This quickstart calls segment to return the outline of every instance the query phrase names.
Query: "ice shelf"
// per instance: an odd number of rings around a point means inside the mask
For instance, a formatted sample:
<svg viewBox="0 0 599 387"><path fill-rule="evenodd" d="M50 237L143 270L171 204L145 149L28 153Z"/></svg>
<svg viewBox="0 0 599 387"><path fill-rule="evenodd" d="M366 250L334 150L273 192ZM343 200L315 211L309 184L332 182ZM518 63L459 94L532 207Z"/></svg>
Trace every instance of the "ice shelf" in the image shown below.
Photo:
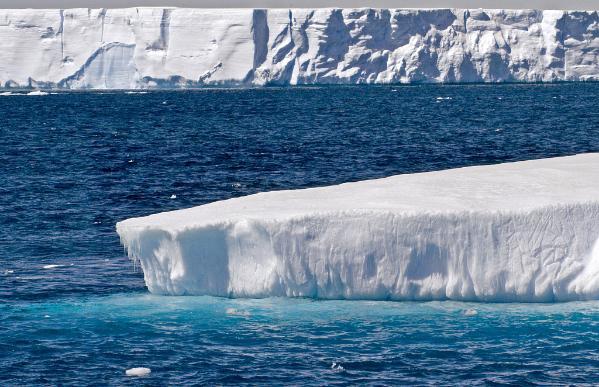
<svg viewBox="0 0 599 387"><path fill-rule="evenodd" d="M0 10L0 88L120 89L275 85L439 82L496 82L513 81L536 82L599 80L599 17L597 11L577 11L473 9L190 9L141 7L124 9L48 9Z"/></svg>

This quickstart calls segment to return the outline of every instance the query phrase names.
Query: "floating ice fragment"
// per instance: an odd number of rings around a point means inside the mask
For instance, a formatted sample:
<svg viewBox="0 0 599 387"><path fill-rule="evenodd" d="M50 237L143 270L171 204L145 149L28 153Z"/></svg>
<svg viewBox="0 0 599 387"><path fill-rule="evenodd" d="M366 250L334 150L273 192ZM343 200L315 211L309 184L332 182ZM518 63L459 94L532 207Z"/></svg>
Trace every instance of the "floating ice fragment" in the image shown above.
<svg viewBox="0 0 599 387"><path fill-rule="evenodd" d="M1 94L0 92L0 96L11 96L15 94L11 92L2 92Z"/></svg>
<svg viewBox="0 0 599 387"><path fill-rule="evenodd" d="M145 376L149 375L151 373L151 369L150 368L142 367L137 367L126 370L126 376L134 376L138 377Z"/></svg>
<svg viewBox="0 0 599 387"><path fill-rule="evenodd" d="M28 96L44 96L50 94L48 93L40 90L37 90L27 93Z"/></svg>
<svg viewBox="0 0 599 387"><path fill-rule="evenodd" d="M453 98L451 97L437 97L436 100L450 100Z"/></svg>
<svg viewBox="0 0 599 387"><path fill-rule="evenodd" d="M135 160L132 159L128 160L128 163L133 163L134 161Z"/></svg>
<svg viewBox="0 0 599 387"><path fill-rule="evenodd" d="M247 311L241 311L235 308L227 308L226 313L227 315L236 316L249 317L250 315L251 314Z"/></svg>
<svg viewBox="0 0 599 387"><path fill-rule="evenodd" d="M170 199L175 199L178 197L174 194L173 193L170 197Z"/></svg>
<svg viewBox="0 0 599 387"><path fill-rule="evenodd" d="M473 308L469 308L463 312L464 316L468 316L468 317L472 316L476 316L478 314L477 310Z"/></svg>
<svg viewBox="0 0 599 387"><path fill-rule="evenodd" d="M50 315L44 315L44 318L50 318Z"/></svg>

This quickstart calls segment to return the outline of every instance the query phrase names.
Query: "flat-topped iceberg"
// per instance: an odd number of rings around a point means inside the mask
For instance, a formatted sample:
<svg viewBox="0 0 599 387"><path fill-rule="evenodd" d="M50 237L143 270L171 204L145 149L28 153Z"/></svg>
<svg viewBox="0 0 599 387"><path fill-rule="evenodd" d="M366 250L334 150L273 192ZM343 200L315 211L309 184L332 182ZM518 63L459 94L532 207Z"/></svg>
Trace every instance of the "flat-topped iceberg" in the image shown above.
<svg viewBox="0 0 599 387"><path fill-rule="evenodd" d="M0 10L0 88L118 89L269 85L452 82L538 82L599 80L599 15L596 11L515 10L495 9L346 9L330 8L308 9L189 9L140 7L123 9L98 9Z"/></svg>
<svg viewBox="0 0 599 387"><path fill-rule="evenodd" d="M319 188L270 192L217 202L197 207L130 219L117 223L117 230L130 256L140 262L148 289L153 293L176 295L209 295L239 297L298 296L329 299L460 300L545 302L599 298L599 152L573 156L405 175Z"/></svg>

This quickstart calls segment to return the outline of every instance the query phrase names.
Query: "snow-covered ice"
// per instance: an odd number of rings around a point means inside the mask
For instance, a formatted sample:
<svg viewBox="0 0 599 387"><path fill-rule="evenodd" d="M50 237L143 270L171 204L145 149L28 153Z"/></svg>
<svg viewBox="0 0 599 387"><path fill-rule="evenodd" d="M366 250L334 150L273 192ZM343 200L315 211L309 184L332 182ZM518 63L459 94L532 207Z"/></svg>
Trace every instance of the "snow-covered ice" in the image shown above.
<svg viewBox="0 0 599 387"><path fill-rule="evenodd" d="M119 89L280 84L471 82L599 80L599 17L597 11L579 11L472 9L203 9L141 8L122 9L0 9L0 87Z"/></svg>
<svg viewBox="0 0 599 387"><path fill-rule="evenodd" d="M142 367L137 367L129 369L125 370L126 376L138 376L136 377L146 376L150 374L151 373L151 369L150 368Z"/></svg>
<svg viewBox="0 0 599 387"><path fill-rule="evenodd" d="M299 296L332 299L368 299L419 300L445 299L495 301L560 301L599 298L599 152L573 156L405 175L318 188L269 192L212 203L197 207L130 219L117 223L116 228L131 258L140 261L147 287L152 293L176 295L210 295L240 297Z"/></svg>

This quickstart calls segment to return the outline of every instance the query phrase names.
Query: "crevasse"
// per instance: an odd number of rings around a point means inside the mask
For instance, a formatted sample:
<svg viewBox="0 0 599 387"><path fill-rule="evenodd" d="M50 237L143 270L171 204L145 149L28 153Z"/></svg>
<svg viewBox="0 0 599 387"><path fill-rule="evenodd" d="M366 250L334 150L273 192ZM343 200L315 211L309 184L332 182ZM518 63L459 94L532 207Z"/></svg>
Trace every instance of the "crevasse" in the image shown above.
<svg viewBox="0 0 599 387"><path fill-rule="evenodd" d="M176 295L210 295L240 297L290 296L331 299L453 300L547 302L599 298L599 153L407 175L319 188L264 193L217 202L193 208L125 220L117 224L117 230L130 256L140 262L148 288L152 293Z"/></svg>
<svg viewBox="0 0 599 387"><path fill-rule="evenodd" d="M599 79L599 19L597 11L503 10L462 9L225 9L129 8L119 9L0 10L0 87L115 89L199 87L208 86L388 83L440 82L582 81Z"/></svg>

